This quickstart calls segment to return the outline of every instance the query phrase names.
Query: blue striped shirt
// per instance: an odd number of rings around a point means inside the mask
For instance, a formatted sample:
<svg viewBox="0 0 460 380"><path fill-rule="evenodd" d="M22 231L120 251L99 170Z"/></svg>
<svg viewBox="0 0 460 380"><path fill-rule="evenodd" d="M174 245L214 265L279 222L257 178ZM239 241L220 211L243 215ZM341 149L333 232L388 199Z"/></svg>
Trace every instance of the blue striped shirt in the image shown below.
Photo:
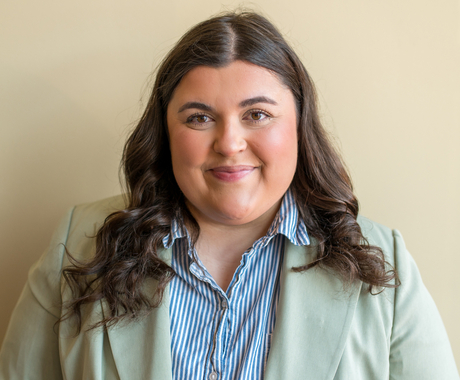
<svg viewBox="0 0 460 380"><path fill-rule="evenodd" d="M304 223L299 217L292 194L288 191L284 197L280 209L266 235L258 240L242 256L241 263L235 272L226 292L220 288L198 258L198 262L194 261L188 232L175 221L171 227L171 234L166 236L163 241L166 248L173 247L171 265L177 274L170 283L170 320L172 367L174 380L194 379L205 380L262 379L266 360L270 346L271 335L274 328L279 289L279 279L284 250L284 241L287 237L294 245L309 245L309 239Z"/></svg>

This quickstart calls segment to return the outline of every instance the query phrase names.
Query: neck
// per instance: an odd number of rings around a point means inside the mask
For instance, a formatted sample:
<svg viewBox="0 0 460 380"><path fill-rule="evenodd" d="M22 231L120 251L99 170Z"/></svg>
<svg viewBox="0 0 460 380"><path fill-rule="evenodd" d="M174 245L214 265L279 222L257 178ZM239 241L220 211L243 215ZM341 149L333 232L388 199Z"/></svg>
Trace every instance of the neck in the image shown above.
<svg viewBox="0 0 460 380"><path fill-rule="evenodd" d="M242 225L228 225L216 223L194 216L200 227L200 235L196 244L196 249L198 256L214 279L223 290L227 290L236 269L240 264L242 256L254 243L258 239L265 236L273 221L279 208L280 202L263 215L255 220Z"/></svg>

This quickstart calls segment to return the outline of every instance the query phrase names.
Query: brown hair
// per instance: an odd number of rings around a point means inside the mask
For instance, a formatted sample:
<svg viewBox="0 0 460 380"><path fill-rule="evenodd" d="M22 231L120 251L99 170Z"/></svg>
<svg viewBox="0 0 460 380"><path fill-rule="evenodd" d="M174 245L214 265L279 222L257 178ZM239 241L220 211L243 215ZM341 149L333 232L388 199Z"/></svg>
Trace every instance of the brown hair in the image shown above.
<svg viewBox="0 0 460 380"><path fill-rule="evenodd" d="M292 270L303 271L315 266L329 268L347 284L360 280L369 285L369 291L384 287L394 287L393 280L397 280L396 272L388 269L381 249L367 243L356 220L358 213L358 202L353 193L351 182L343 163L331 144L319 118L314 86L303 64L278 31L266 18L251 12L221 14L201 23L187 32L170 52L159 67L152 93L144 113L125 146L122 162L127 186L129 203L127 209L110 214L97 234L96 254L89 263L73 262L73 266L64 269L63 274L73 293L73 298L63 319L74 315L77 319L78 332L81 327L81 306L105 298L110 308L110 314L93 327L116 324L121 319L129 320L160 305L165 287L174 275L174 271L160 258L159 253L163 246L162 239L169 233L172 220L182 215L192 227L192 235L195 242L200 229L185 206L184 197L174 178L167 134L166 109L176 87L185 74L197 66L223 67L236 60L246 61L265 68L275 73L294 95L298 113L298 159L296 172L291 186L296 202L309 234L317 240L318 254L314 262ZM157 281L156 294L143 294L142 285L148 278Z"/></svg>

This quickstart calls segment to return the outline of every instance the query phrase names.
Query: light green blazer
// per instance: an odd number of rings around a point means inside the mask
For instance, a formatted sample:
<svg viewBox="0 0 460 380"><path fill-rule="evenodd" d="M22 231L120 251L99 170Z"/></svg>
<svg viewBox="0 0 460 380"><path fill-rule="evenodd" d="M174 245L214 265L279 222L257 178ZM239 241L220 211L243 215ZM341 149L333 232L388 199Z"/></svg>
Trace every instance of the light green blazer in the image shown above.
<svg viewBox="0 0 460 380"><path fill-rule="evenodd" d="M374 380L383 379L420 380L454 380L459 378L447 336L437 309L422 282L415 263L406 250L401 235L361 217L359 222L370 243L382 247L390 263L398 270L402 284L397 290L388 289L375 296L370 295L361 283L344 292L340 279L318 267L302 273L293 273L290 268L312 261L316 253L313 247L296 247L287 241L281 279L281 288L275 329L265 371L265 380L333 380ZM62 303L69 299L69 289L62 283L61 268L68 264L62 242L78 259L86 259L94 253L95 241L90 236L95 234L106 216L111 212L122 207L121 196L95 203L79 206L70 211L58 227L48 250L30 270L28 281L13 313L0 355L0 380L31 379L49 380L58 379L77 380L119 379L126 380L171 379L169 308L169 289L165 292L164 303L143 319L126 325L108 329L81 333L76 337L70 320L55 326L55 322L63 314ZM85 307L83 314L83 329L98 320L107 310L103 301ZM170 261L171 250L164 250L163 259ZM155 282L144 285L153 290Z"/></svg>

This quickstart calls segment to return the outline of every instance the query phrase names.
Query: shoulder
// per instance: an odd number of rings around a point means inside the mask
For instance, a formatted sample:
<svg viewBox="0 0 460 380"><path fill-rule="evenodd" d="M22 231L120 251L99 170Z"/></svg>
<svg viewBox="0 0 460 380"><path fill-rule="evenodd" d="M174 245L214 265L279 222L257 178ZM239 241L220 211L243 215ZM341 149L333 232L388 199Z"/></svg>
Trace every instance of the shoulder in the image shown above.
<svg viewBox="0 0 460 380"><path fill-rule="evenodd" d="M78 260L85 261L91 258L95 251L95 235L107 216L111 213L124 208L123 196L116 196L99 201L80 205L70 208L65 214L57 226L47 249L40 258L32 267L29 272L28 281L32 292L36 300L47 310L56 317L60 315L61 296L60 291L62 279L62 268L69 265L68 253Z"/></svg>
<svg viewBox="0 0 460 380"><path fill-rule="evenodd" d="M102 224L107 216L114 212L121 210L125 208L125 203L124 199L122 195L118 195L111 197L107 198L97 201L78 205L73 208L72 219L72 223L75 224L79 223L82 224L92 224L96 223L98 224Z"/></svg>
<svg viewBox="0 0 460 380"><path fill-rule="evenodd" d="M356 309L355 317L360 323L356 325L357 337L361 334L365 326L372 326L373 331L368 334L380 333L384 343L382 350L389 348L389 354L391 377L397 379L426 379L430 378L458 379L457 373L448 338L438 311L430 295L423 282L416 264L407 249L401 234L398 230L389 228L360 216L358 220L364 236L370 244L380 247L385 255L385 259L397 272L401 285L395 289L387 288L377 295L370 295L364 286Z"/></svg>
<svg viewBox="0 0 460 380"><path fill-rule="evenodd" d="M101 225L104 221L111 213L122 210L126 207L125 199L122 194L93 202L80 204L73 207L72 218L71 223L73 227L79 226L80 228L84 228L90 225L94 226L94 224Z"/></svg>
<svg viewBox="0 0 460 380"><path fill-rule="evenodd" d="M381 248L385 256L385 260L391 267L396 270L402 285L398 288L399 294L403 290L424 287L420 277L420 274L413 258L407 249L403 238L401 234L398 230L389 228L381 224L375 222L363 216L359 216L357 220L361 228L364 237L370 244Z"/></svg>
<svg viewBox="0 0 460 380"><path fill-rule="evenodd" d="M363 236L368 240L369 244L378 246L385 250L392 250L394 234L393 230L383 225L373 221L363 216L359 215L357 219L359 225L360 225Z"/></svg>
<svg viewBox="0 0 460 380"><path fill-rule="evenodd" d="M29 277L31 279L43 277L40 273L55 273L57 277L63 267L69 264L66 251L78 260L87 260L93 254L94 237L108 215L124 208L124 204L123 197L120 195L95 202L78 205L71 208L67 211L58 224L48 247L48 248L38 261L32 268Z"/></svg>
<svg viewBox="0 0 460 380"><path fill-rule="evenodd" d="M371 245L380 247L384 253L386 262L392 266L397 272L401 285L398 289L399 294L412 291L415 289L425 289L416 264L413 258L407 248L401 233L396 229L391 229L362 216L359 216L357 220L361 228L363 235Z"/></svg>
<svg viewBox="0 0 460 380"><path fill-rule="evenodd" d="M95 237L98 231L101 227L108 216L113 213L122 210L126 207L124 199L122 195L115 196L94 202L77 205L73 209L71 218L68 227L68 235L65 242L68 251L78 260L86 260L90 258L94 252L95 242Z"/></svg>
<svg viewBox="0 0 460 380"><path fill-rule="evenodd" d="M412 259L407 251L404 241L401 234L398 230L387 227L379 223L373 221L361 215L357 219L358 223L360 226L363 235L370 245L373 245L381 248L385 256L385 260L393 266L393 267L401 265L403 266L407 264L407 260L412 260Z"/></svg>

